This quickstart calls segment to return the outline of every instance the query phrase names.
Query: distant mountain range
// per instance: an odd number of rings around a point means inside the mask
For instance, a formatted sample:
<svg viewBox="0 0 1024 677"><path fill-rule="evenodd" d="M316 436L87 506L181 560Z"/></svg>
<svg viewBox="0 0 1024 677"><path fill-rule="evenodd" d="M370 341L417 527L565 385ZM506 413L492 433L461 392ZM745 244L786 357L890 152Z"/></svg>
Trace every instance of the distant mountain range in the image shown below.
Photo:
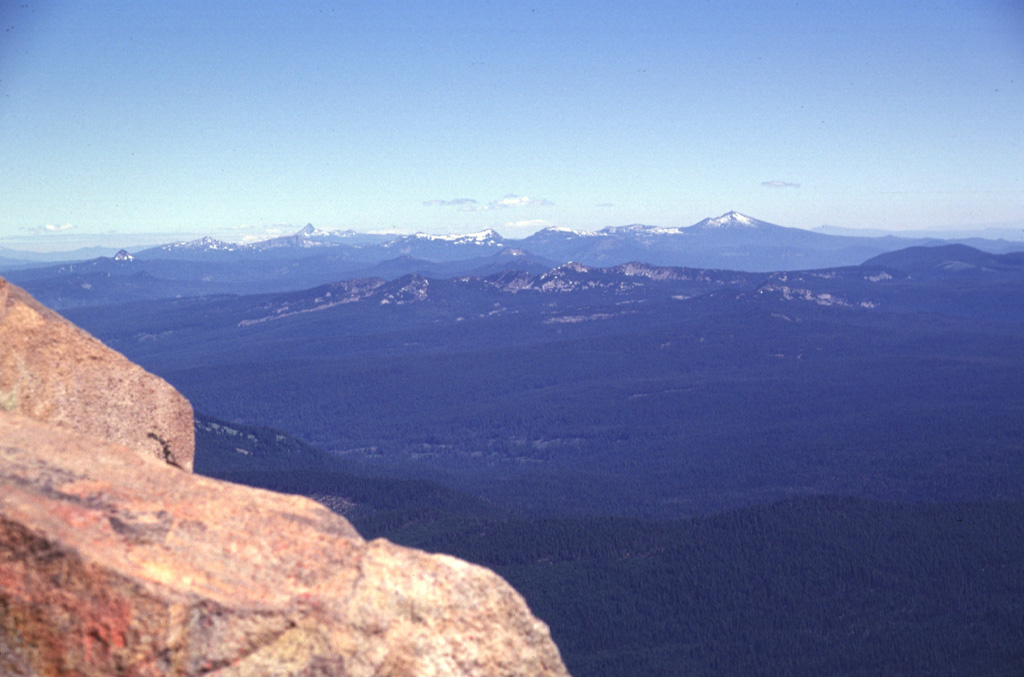
<svg viewBox="0 0 1024 677"><path fill-rule="evenodd" d="M733 211L714 218L706 218L690 227L667 227L638 224L608 227L595 231L574 230L556 226L546 228L529 237L518 240L501 238L493 229L471 234L435 235L420 233L409 235L391 235L380 233L362 233L352 230L323 230L309 224L295 233L249 244L228 243L208 236L189 241L181 241L143 249L129 248L141 258L193 258L207 253L276 252L280 254L296 249L301 250L347 247L361 248L383 246L385 251L394 251L434 244L525 247L521 243L563 242L567 240L588 240L593 242L595 238L611 238L619 242L685 234L694 235L703 230L716 229L746 231L783 228ZM786 231L862 239L895 238L920 244L924 241L961 241L983 249L986 241L1024 242L1023 222L968 230L916 230L893 231L881 229L861 229L824 225L809 231L789 227ZM101 256L113 256L118 247L90 247L61 252L38 252L21 250L0 246L0 268L10 269L21 265L78 261ZM803 242L826 242L812 239Z"/></svg>
<svg viewBox="0 0 1024 677"><path fill-rule="evenodd" d="M892 231L881 229L869 229L849 228L826 225L815 227L812 231L826 234L857 237L885 237L890 236L908 239L941 239L945 240L970 239L1004 240L1018 242L1024 242L1024 221L1014 224L1006 224L966 229L906 230Z"/></svg>
<svg viewBox="0 0 1024 677"><path fill-rule="evenodd" d="M946 240L842 236L778 226L733 211L716 218L707 218L689 227L671 228L637 224L587 232L551 227L521 239L507 239L492 230L460 235L407 234L399 237L359 234L352 231L324 231L308 225L294 234L253 244L231 244L207 237L150 248L135 253L60 264L30 264L0 260L0 272L55 309L145 299L217 294L239 294L295 290L358 277L393 279L409 274L440 278L515 270L540 273L570 261L589 266L611 267L637 261L660 266L765 272L857 265L874 256L912 246L947 245ZM1024 243L1001 240L970 239L959 242L994 254L1024 249Z"/></svg>

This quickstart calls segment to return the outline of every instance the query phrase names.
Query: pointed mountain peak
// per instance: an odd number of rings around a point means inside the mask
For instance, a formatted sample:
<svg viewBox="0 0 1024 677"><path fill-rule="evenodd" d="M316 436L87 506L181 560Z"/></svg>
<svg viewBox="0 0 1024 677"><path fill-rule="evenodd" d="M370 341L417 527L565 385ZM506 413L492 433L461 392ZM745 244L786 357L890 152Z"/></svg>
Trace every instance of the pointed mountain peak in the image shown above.
<svg viewBox="0 0 1024 677"><path fill-rule="evenodd" d="M731 211L713 219L707 219L707 225L716 226L730 226L734 225L753 226L757 223L755 220L735 211Z"/></svg>
<svg viewBox="0 0 1024 677"><path fill-rule="evenodd" d="M307 223L306 226L296 233L294 237L302 239L315 238L327 239L332 238L345 238L354 235L354 231L348 230L344 231L338 230L325 230L315 227L312 223Z"/></svg>
<svg viewBox="0 0 1024 677"><path fill-rule="evenodd" d="M692 228L709 229L717 229L721 228L730 229L755 229L772 225L767 223L742 214L735 211L731 211L715 218L707 218L692 226Z"/></svg>
<svg viewBox="0 0 1024 677"><path fill-rule="evenodd" d="M115 261L122 262L129 262L134 261L134 257L125 249L121 249L113 257Z"/></svg>

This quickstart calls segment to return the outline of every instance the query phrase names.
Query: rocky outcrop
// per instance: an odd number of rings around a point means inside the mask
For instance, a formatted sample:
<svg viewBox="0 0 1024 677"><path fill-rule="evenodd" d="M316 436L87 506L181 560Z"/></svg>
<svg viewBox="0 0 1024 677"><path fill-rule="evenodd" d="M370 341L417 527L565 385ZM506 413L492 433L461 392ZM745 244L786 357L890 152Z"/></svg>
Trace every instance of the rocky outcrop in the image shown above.
<svg viewBox="0 0 1024 677"><path fill-rule="evenodd" d="M191 471L194 453L194 436L191 404L167 383L152 375L34 300L24 291L0 278L0 412L17 413L83 434L111 441Z"/></svg>
<svg viewBox="0 0 1024 677"><path fill-rule="evenodd" d="M81 433L63 417L39 416L38 392L53 392L54 410L62 403L59 379L29 370L35 377L14 381L19 400L0 414L0 675L136 675L215 675L219 676L286 675L567 675L547 627L532 616L522 598L495 573L450 557L404 548L380 539L366 543L346 520L313 501L213 480L175 469L158 453L139 454L130 424L104 423L129 443L105 441L94 426ZM26 335L60 319L6 286L0 322L4 336L19 337L18 349L39 351L19 363L75 372L81 359L112 363L86 335L61 328L53 345L32 345ZM12 344L0 338L0 365L19 364ZM84 342L81 353L59 344L63 337ZM132 409L134 424L150 429L144 414Z"/></svg>

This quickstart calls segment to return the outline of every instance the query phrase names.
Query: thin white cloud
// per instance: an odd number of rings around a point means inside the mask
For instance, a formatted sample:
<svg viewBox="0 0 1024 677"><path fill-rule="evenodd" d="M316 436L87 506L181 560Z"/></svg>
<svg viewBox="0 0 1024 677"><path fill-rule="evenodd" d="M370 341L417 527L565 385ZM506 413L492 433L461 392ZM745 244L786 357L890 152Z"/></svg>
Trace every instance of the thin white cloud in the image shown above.
<svg viewBox="0 0 1024 677"><path fill-rule="evenodd" d="M542 198L531 198L527 196L520 196L513 194L508 194L501 198L484 205L466 205L461 207L461 211L489 211L501 209L523 207L550 206L555 204L549 200Z"/></svg>
<svg viewBox="0 0 1024 677"><path fill-rule="evenodd" d="M477 200L468 198L444 199L435 199L422 202L423 206L447 206L458 207L459 211L472 212L480 212L522 207L550 206L555 203L543 198L534 198L512 194L507 194L501 198L482 205Z"/></svg>
<svg viewBox="0 0 1024 677"><path fill-rule="evenodd" d="M260 242L285 235L291 235L298 229L290 226L286 225L284 226L276 226L264 227L259 232L247 234L236 240L241 244L251 244L256 242Z"/></svg>
<svg viewBox="0 0 1024 677"><path fill-rule="evenodd" d="M493 203L498 208L532 206L549 206L554 203L546 199L536 199L525 196L519 196L510 194Z"/></svg>
<svg viewBox="0 0 1024 677"><path fill-rule="evenodd" d="M458 206L475 204L478 202L474 199L466 198L456 198L451 200L436 199L422 202L424 206Z"/></svg>
<svg viewBox="0 0 1024 677"><path fill-rule="evenodd" d="M595 206L604 208L605 207L612 207L616 206L612 203L604 202L603 203L599 203Z"/></svg>
<svg viewBox="0 0 1024 677"><path fill-rule="evenodd" d="M768 188L772 188L776 189L781 188L799 188L801 184L797 183L778 180L773 180L771 181L764 181L761 185Z"/></svg>
<svg viewBox="0 0 1024 677"><path fill-rule="evenodd" d="M46 225L28 228L29 232L40 233L50 233L63 232L75 229L77 226L70 224L57 225L55 224L46 224Z"/></svg>

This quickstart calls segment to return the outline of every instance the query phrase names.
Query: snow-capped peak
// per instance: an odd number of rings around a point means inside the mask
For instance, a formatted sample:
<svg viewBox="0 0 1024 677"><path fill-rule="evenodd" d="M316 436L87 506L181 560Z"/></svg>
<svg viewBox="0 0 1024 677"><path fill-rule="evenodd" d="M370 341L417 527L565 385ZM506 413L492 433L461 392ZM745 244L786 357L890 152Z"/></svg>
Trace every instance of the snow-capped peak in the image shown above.
<svg viewBox="0 0 1024 677"><path fill-rule="evenodd" d="M322 239L346 237L350 236L352 231L337 231L339 230L330 231L324 230L316 227L311 224L307 224L304 228L297 232L294 237L305 240L312 239Z"/></svg>
<svg viewBox="0 0 1024 677"><path fill-rule="evenodd" d="M357 234L353 230L324 230L316 227L311 224L307 224L304 228L297 232L294 236L303 239L314 239L312 238L325 239L349 238Z"/></svg>
<svg viewBox="0 0 1024 677"><path fill-rule="evenodd" d="M125 249L121 249L113 257L115 261L122 262L129 262L134 261L134 257Z"/></svg>
<svg viewBox="0 0 1024 677"><path fill-rule="evenodd" d="M731 211L714 219L710 219L708 225L721 226L725 225L740 224L748 226L756 225L753 219L735 211Z"/></svg>
<svg viewBox="0 0 1024 677"><path fill-rule="evenodd" d="M692 226L696 228L759 228L765 223L734 211L731 211L716 218L707 218Z"/></svg>

